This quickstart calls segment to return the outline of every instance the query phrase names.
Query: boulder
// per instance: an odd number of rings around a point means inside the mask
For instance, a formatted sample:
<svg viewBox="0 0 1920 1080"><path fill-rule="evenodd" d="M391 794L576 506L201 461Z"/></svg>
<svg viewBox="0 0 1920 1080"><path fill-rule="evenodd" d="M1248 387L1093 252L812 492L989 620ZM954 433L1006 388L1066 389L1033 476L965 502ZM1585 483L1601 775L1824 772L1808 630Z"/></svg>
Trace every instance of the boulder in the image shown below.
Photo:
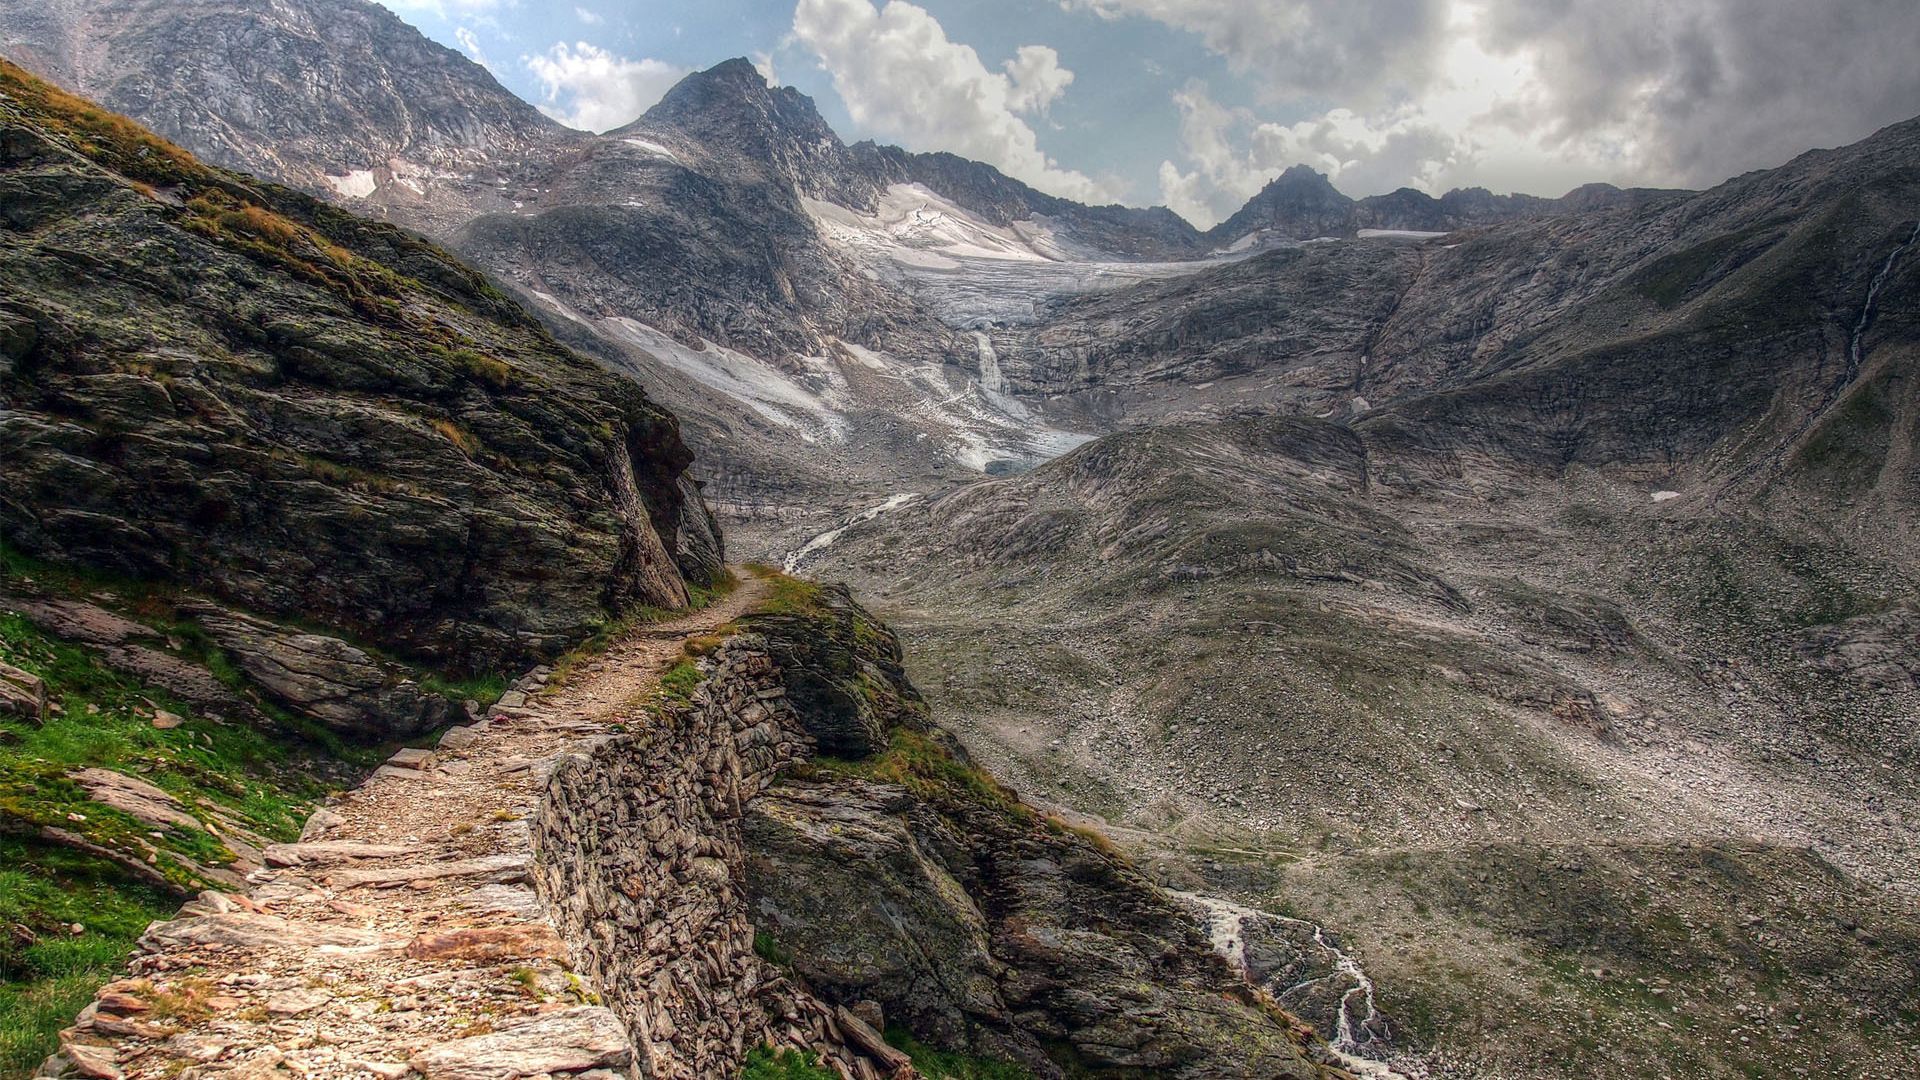
<svg viewBox="0 0 1920 1080"><path fill-rule="evenodd" d="M12 713L33 722L41 722L47 713L47 692L45 682L38 676L0 661L0 712Z"/></svg>
<svg viewBox="0 0 1920 1080"><path fill-rule="evenodd" d="M170 794L146 781L110 770L99 768L86 768L70 774L70 778L80 785L94 801L129 814L152 828L178 828L194 831L204 831L205 827L200 820L187 812L182 804Z"/></svg>
<svg viewBox="0 0 1920 1080"><path fill-rule="evenodd" d="M410 737L447 722L453 709L449 700L424 690L406 667L383 660L338 638L287 628L207 602L182 603L181 612L193 618L273 700L342 734L366 741Z"/></svg>
<svg viewBox="0 0 1920 1080"><path fill-rule="evenodd" d="M1070 831L1053 829L1036 815L968 796L929 798L898 786L842 777L781 781L747 807L747 884L756 927L774 937L805 984L831 1003L876 1002L886 1018L936 1046L1017 1062L1041 1080L1068 1076L1067 1065L1103 1075L1148 1075L1176 1080L1304 1080L1321 1074L1295 1030L1216 956L1194 917L1125 863ZM840 1024L864 1050L856 1020L847 1014Z"/></svg>

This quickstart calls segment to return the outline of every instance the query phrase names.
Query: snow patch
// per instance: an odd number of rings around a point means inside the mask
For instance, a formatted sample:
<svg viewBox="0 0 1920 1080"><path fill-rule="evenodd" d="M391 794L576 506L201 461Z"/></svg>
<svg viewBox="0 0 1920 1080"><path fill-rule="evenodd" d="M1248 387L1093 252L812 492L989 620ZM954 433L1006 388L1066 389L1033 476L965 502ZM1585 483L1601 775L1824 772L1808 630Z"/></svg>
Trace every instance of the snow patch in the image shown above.
<svg viewBox="0 0 1920 1080"><path fill-rule="evenodd" d="M682 160L673 150L655 141L639 138L626 138L621 140L626 144L671 161L677 164L683 164Z"/></svg>
<svg viewBox="0 0 1920 1080"><path fill-rule="evenodd" d="M1244 235L1227 246L1216 250L1215 254L1239 254L1247 251L1256 245L1263 236L1264 230L1255 230Z"/></svg>
<svg viewBox="0 0 1920 1080"><path fill-rule="evenodd" d="M686 346L651 326L627 317L612 317L602 323L618 336L686 375L745 404L776 425L799 430L805 439L819 433L837 441L844 439L849 426L840 411L850 405L841 395L815 391L761 360L703 339L699 348Z"/></svg>
<svg viewBox="0 0 1920 1080"><path fill-rule="evenodd" d="M803 203L827 240L847 248L875 250L899 259L902 254L931 252L949 257L1037 262L1066 260L1067 255L1055 242L1050 228L1028 222L1025 228L994 226L920 184L893 184L883 194L871 215L828 201L803 197ZM926 255L910 256L925 261Z"/></svg>
<svg viewBox="0 0 1920 1080"><path fill-rule="evenodd" d="M981 378L954 383L955 368L939 361L912 361L845 341L838 343L860 368L901 386L902 396L895 399L898 412L921 428L920 436L931 431L953 461L973 471L987 472L1028 467L1058 456L1086 442L1094 436L1060 430L1037 420L1025 404L1008 393L989 339L977 332L974 339L981 359Z"/></svg>
<svg viewBox="0 0 1920 1080"><path fill-rule="evenodd" d="M1653 491L1650 495L1651 502L1660 503L1680 498L1682 493L1670 490Z"/></svg>
<svg viewBox="0 0 1920 1080"><path fill-rule="evenodd" d="M1356 236L1361 239L1421 240L1437 238L1450 235L1446 232L1441 232L1395 229L1359 229Z"/></svg>
<svg viewBox="0 0 1920 1080"><path fill-rule="evenodd" d="M323 177L339 196L352 198L365 198L373 194L378 186L375 174L370 170L353 170L342 176L327 175Z"/></svg>
<svg viewBox="0 0 1920 1080"><path fill-rule="evenodd" d="M814 536L799 548L787 556L783 563L785 573L796 573L806 558L829 547L854 525L867 522L910 503L920 497L919 493L902 493L891 496L883 502L858 513L837 527Z"/></svg>
<svg viewBox="0 0 1920 1080"><path fill-rule="evenodd" d="M530 294L543 303L552 308L560 315L570 320L587 326L589 322L568 306L551 294L539 290L529 289Z"/></svg>

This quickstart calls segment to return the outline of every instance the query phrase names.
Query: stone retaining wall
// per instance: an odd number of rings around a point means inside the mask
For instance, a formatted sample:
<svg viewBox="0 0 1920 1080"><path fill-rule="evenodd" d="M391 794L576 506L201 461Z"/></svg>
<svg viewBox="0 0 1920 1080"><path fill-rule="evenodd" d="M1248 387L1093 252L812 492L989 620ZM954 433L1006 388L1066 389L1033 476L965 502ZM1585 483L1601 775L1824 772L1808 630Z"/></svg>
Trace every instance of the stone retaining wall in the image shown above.
<svg viewBox="0 0 1920 1080"><path fill-rule="evenodd" d="M804 993L776 966L757 956L744 888L743 808L787 765L810 756L813 743L762 637L738 634L704 663L708 676L689 707L641 732L614 736L556 762L534 830L536 884L581 971L629 1027L642 1076L664 1080L698 1080L735 1075L747 1050L763 1041L815 1052L844 1075L858 1079L914 1075L860 1022Z"/></svg>

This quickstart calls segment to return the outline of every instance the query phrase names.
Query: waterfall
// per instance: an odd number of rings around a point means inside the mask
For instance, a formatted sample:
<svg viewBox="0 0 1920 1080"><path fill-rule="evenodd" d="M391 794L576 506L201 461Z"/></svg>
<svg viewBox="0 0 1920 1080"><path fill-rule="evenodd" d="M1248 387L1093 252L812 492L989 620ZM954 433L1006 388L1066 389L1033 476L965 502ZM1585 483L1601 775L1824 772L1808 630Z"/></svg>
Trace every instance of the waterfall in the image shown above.
<svg viewBox="0 0 1920 1080"><path fill-rule="evenodd" d="M1871 281L1862 310L1852 330L1849 347L1847 372L1842 386L1850 385L1857 376L1863 361L1862 339L1875 314L1878 296L1884 286L1900 256L1920 240L1920 221L1916 223L1907 240L1896 247L1887 257L1880 270Z"/></svg>

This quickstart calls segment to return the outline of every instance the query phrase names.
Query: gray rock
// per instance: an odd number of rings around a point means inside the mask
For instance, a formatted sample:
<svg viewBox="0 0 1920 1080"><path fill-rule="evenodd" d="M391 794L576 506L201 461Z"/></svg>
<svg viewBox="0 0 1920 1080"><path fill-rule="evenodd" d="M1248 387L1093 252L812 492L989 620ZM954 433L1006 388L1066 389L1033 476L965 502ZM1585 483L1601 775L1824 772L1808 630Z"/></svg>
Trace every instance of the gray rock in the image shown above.
<svg viewBox="0 0 1920 1080"><path fill-rule="evenodd" d="M327 880L338 888L460 877L485 877L498 882L525 880L528 870L528 860L523 855L497 855L461 860L370 869L344 869L334 871L327 875Z"/></svg>
<svg viewBox="0 0 1920 1080"><path fill-rule="evenodd" d="M221 946L254 947L277 946L311 948L323 947L364 948L385 945L404 946L405 942L391 942L375 931L342 926L301 922L272 915L235 910L223 913L183 918L154 924L139 940L142 948L158 952L175 951L195 946Z"/></svg>
<svg viewBox="0 0 1920 1080"><path fill-rule="evenodd" d="M432 1046L414 1055L408 1063L429 1080L505 1080L601 1068L626 1069L635 1058L624 1028L610 1010L600 1007L579 1007L552 1013L486 1034Z"/></svg>
<svg viewBox="0 0 1920 1080"><path fill-rule="evenodd" d="M423 691L406 668L383 661L338 638L289 629L215 605L196 602L182 605L181 611L193 617L257 684L278 702L341 733L364 739L406 737L445 723L452 708L446 698Z"/></svg>
<svg viewBox="0 0 1920 1080"><path fill-rule="evenodd" d="M458 725L445 729L436 745L443 750L457 750L470 745L478 738L477 734L471 726Z"/></svg>
<svg viewBox="0 0 1920 1080"><path fill-rule="evenodd" d="M314 841L345 822L345 818L335 810L327 807L320 807L311 814L302 829L300 836L302 842Z"/></svg>
<svg viewBox="0 0 1920 1080"><path fill-rule="evenodd" d="M161 828L181 828L197 832L206 830L204 824L190 813L170 794L146 781L107 769L87 768L71 774L71 778L83 788L96 801L127 813L151 826Z"/></svg>

